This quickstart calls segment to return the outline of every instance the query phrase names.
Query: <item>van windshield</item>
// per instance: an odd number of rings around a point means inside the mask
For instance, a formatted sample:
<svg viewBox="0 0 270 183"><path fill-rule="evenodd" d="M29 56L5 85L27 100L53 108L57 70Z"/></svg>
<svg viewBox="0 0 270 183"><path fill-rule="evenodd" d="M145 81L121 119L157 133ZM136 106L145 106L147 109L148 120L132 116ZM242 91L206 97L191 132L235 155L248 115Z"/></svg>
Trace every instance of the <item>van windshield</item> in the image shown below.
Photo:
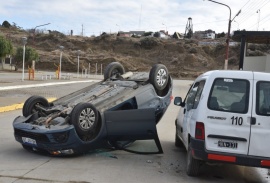
<svg viewBox="0 0 270 183"><path fill-rule="evenodd" d="M249 100L249 85L250 85L248 80L235 79L227 78L216 78L212 86L210 94L208 100L208 105L207 105L209 109L214 110L229 112L242 113L247 113Z"/></svg>

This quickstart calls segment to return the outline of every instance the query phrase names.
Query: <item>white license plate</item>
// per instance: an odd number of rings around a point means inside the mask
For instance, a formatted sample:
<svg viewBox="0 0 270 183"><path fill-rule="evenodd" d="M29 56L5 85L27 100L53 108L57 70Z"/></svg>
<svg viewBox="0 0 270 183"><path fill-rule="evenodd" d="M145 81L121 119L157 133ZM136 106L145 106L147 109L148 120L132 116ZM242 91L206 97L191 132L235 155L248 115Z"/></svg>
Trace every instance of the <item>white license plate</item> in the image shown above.
<svg viewBox="0 0 270 183"><path fill-rule="evenodd" d="M37 145L36 140L26 137L22 137L22 141L25 143L36 145Z"/></svg>
<svg viewBox="0 0 270 183"><path fill-rule="evenodd" d="M232 142L220 140L218 142L218 147L222 147L229 148L237 149L238 145L238 143L236 142Z"/></svg>

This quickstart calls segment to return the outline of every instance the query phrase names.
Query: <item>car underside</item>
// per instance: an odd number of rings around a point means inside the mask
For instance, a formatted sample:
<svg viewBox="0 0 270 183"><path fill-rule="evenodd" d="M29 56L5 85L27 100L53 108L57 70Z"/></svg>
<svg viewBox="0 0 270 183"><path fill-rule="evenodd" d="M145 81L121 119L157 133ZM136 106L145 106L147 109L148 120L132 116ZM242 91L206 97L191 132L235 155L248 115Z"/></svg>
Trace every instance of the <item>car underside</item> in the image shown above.
<svg viewBox="0 0 270 183"><path fill-rule="evenodd" d="M32 96L25 101L22 112L24 116L19 116L13 121L15 139L22 144L25 149L36 151L45 151L51 154L56 155L76 154L86 152L93 149L100 148L124 149L125 146L136 140L154 139L158 147L158 153L162 152L156 129L156 125L164 114L171 101L172 85L172 81L165 66L160 64L154 65L149 74L147 73L137 73L125 72L123 66L117 62L113 62L106 67L104 75L104 80L58 99L51 103L41 96Z"/></svg>

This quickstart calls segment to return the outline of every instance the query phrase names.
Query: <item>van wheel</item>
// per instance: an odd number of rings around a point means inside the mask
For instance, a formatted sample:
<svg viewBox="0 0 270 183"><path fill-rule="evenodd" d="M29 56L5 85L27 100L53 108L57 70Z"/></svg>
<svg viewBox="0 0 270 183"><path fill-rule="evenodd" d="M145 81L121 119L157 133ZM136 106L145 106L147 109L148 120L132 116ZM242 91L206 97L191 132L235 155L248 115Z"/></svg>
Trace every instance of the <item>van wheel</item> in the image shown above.
<svg viewBox="0 0 270 183"><path fill-rule="evenodd" d="M118 62L114 62L110 63L110 64L106 66L104 73L104 81L108 79L113 76L120 75L121 75L125 73L125 70L123 66Z"/></svg>
<svg viewBox="0 0 270 183"><path fill-rule="evenodd" d="M183 144L179 137L178 136L176 131L175 138L175 146L178 147L183 147Z"/></svg>
<svg viewBox="0 0 270 183"><path fill-rule="evenodd" d="M200 165L200 163L201 165L200 160L194 159L192 156L191 148L189 146L187 154L187 169L186 171L188 176L198 176L199 172Z"/></svg>
<svg viewBox="0 0 270 183"><path fill-rule="evenodd" d="M26 117L34 113L38 112L37 104L38 105L39 105L43 107L49 107L49 103L46 98L39 96L32 96L28 98L25 102L23 106L22 112L24 117Z"/></svg>

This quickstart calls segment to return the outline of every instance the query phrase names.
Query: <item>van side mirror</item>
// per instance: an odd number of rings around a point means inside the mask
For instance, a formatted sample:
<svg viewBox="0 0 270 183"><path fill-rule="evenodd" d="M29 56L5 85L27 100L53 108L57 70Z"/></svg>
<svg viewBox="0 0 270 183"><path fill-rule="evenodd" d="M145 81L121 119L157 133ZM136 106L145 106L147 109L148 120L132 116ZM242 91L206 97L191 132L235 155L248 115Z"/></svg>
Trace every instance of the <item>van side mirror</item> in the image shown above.
<svg viewBox="0 0 270 183"><path fill-rule="evenodd" d="M174 105L178 106L182 106L182 98L180 97L175 97L174 100Z"/></svg>

